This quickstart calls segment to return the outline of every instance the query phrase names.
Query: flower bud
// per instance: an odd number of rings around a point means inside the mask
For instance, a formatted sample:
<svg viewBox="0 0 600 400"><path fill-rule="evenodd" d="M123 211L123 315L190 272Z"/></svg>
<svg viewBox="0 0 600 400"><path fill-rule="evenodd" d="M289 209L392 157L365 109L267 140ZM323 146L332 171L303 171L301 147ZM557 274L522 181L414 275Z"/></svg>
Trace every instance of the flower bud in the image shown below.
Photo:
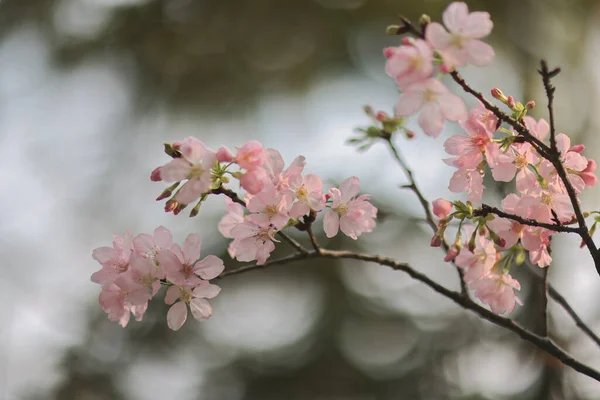
<svg viewBox="0 0 600 400"><path fill-rule="evenodd" d="M390 118L389 117L386 112L380 111L378 112L377 112L375 117L376 119L377 120L381 122L386 120Z"/></svg>
<svg viewBox="0 0 600 400"><path fill-rule="evenodd" d="M514 109L516 105L515 101L513 97L514 96L508 96L506 103L509 108Z"/></svg>
<svg viewBox="0 0 600 400"><path fill-rule="evenodd" d="M445 262L449 262L454 260L459 253L460 252L460 248L454 243L449 249L444 259Z"/></svg>
<svg viewBox="0 0 600 400"><path fill-rule="evenodd" d="M525 107L528 109L533 109L535 106L535 102L533 101L528 101L530 102L526 103Z"/></svg>
<svg viewBox="0 0 600 400"><path fill-rule="evenodd" d="M402 27L398 25L391 25L386 28L386 34L389 35L397 35L401 33L402 29Z"/></svg>
<svg viewBox="0 0 600 400"><path fill-rule="evenodd" d="M396 53L397 49L396 47L387 47L383 49L384 58L389 59Z"/></svg>
<svg viewBox="0 0 600 400"><path fill-rule="evenodd" d="M423 26L424 25L428 25L431 21L430 15L424 14L420 16L419 20L419 24Z"/></svg>
<svg viewBox="0 0 600 400"><path fill-rule="evenodd" d="M449 201L442 198L438 198L438 199L432 202L433 208L433 212L438 218L442 219L446 218L448 214L449 214L453 207L453 203Z"/></svg>
<svg viewBox="0 0 600 400"><path fill-rule="evenodd" d="M431 247L440 247L442 242L442 239L440 235L436 233L432 238L430 244Z"/></svg>
<svg viewBox="0 0 600 400"><path fill-rule="evenodd" d="M176 200L172 199L170 199L165 205L165 212L171 212L175 210L178 206L178 202Z"/></svg>
<svg viewBox="0 0 600 400"><path fill-rule="evenodd" d="M402 44L406 46L410 46L414 45L414 39L413 39L410 37L405 37L403 38L402 39Z"/></svg>
<svg viewBox="0 0 600 400"><path fill-rule="evenodd" d="M154 182L160 181L162 180L161 175L160 167L156 167L151 173L150 179Z"/></svg>
<svg viewBox="0 0 600 400"><path fill-rule="evenodd" d="M410 139L414 138L415 136L415 135L414 131L407 129L406 128L405 133L407 138Z"/></svg>
<svg viewBox="0 0 600 400"><path fill-rule="evenodd" d="M496 99L504 103L508 102L507 101L507 99L503 92L499 89L499 88L495 87L491 90L491 95Z"/></svg>

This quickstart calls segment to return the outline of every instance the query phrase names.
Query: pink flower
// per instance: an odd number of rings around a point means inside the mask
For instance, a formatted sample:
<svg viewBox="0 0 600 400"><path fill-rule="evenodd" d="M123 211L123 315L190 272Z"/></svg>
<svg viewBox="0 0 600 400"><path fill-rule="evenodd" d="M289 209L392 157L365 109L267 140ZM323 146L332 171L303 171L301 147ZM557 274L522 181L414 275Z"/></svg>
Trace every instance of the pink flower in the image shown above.
<svg viewBox="0 0 600 400"><path fill-rule="evenodd" d="M477 170L458 169L453 175L450 181L449 188L450 192L459 193L464 191L468 191L468 200L474 204L481 202L483 191L485 188L483 184L483 175L481 171Z"/></svg>
<svg viewBox="0 0 600 400"><path fill-rule="evenodd" d="M146 234L138 234L133 240L134 249L138 253L143 255L148 258L154 258L160 249L170 249L173 243L173 239L169 230L163 226L156 228L153 236Z"/></svg>
<svg viewBox="0 0 600 400"><path fill-rule="evenodd" d="M250 141L245 143L242 147L238 148L237 154L235 160L240 167L248 170L252 170L262 166L265 162L267 158L267 153L263 148L261 143L257 141Z"/></svg>
<svg viewBox="0 0 600 400"><path fill-rule="evenodd" d="M291 183L296 182L293 184L298 185L303 180L301 175L305 165L305 156L297 156L290 165L284 171L284 161L280 153L276 150L272 149L267 149L268 157L263 167L267 174L273 186L279 191L283 191L289 188Z"/></svg>
<svg viewBox="0 0 600 400"><path fill-rule="evenodd" d="M234 239L229 245L228 251L231 257L246 262L256 260L259 265L264 264L272 252L275 248L274 242L277 242L274 238L275 230L272 226L259 226L249 220L237 225L231 229L230 234Z"/></svg>
<svg viewBox="0 0 600 400"><path fill-rule="evenodd" d="M237 225L243 223L245 219L244 214L244 207L240 204L234 202L230 199L226 197L226 209L227 213L221 220L218 226L219 231L224 237L228 238L232 238L230 231Z"/></svg>
<svg viewBox="0 0 600 400"><path fill-rule="evenodd" d="M523 232L522 243L524 248L529 251L529 256L532 263L537 265L542 268L547 266L551 263L552 259L548 251L548 247L550 246L550 238L553 232L549 230L541 228L529 227Z"/></svg>
<svg viewBox="0 0 600 400"><path fill-rule="evenodd" d="M577 193L581 193L585 187L585 183L580 174L583 171L588 167L588 160L578 152L570 151L570 140L568 136L562 133L556 136L557 149L560 153L560 159L566 170L570 182ZM563 192L567 192L564 184L558 175L553 165L547 160L543 160L539 169L541 175L551 183L561 188Z"/></svg>
<svg viewBox="0 0 600 400"><path fill-rule="evenodd" d="M292 203L292 196L290 192L279 192L271 186L266 188L258 194L251 197L247 203L247 207L249 211L256 214L249 214L246 218L257 225L264 226L273 225L277 230L281 230L286 225L290 218L289 213Z"/></svg>
<svg viewBox="0 0 600 400"><path fill-rule="evenodd" d="M148 289L153 297L161 287L160 280L165 278L165 274L164 270L161 266L156 264L154 260L145 257L134 253L133 252L130 263L130 267L127 272L132 281L139 285Z"/></svg>
<svg viewBox="0 0 600 400"><path fill-rule="evenodd" d="M127 232L123 237L114 234L113 247L101 247L93 250L92 257L102 265L102 269L92 274L91 278L92 282L104 285L114 282L118 275L127 271L129 264L130 256L133 251L133 246L131 233Z"/></svg>
<svg viewBox="0 0 600 400"><path fill-rule="evenodd" d="M469 136L459 135L454 135L445 141L444 146L447 153L451 155L458 156L453 160L453 165L459 168L468 169L476 169L483 160L484 155L491 166L495 165L497 157L499 153L499 147L497 143L493 142L493 133L487 129L486 125L482 124L478 118L479 114L471 114L475 120L471 121L471 115L468 121L460 123Z"/></svg>
<svg viewBox="0 0 600 400"><path fill-rule="evenodd" d="M526 127L532 135L539 139L539 140L544 141L547 137L549 133L550 129L549 124L543 118L536 122L534 118L529 116L525 116L523 121L524 121Z"/></svg>
<svg viewBox="0 0 600 400"><path fill-rule="evenodd" d="M442 198L438 198L437 200L433 201L432 206L433 204L433 212L438 218L443 219L447 217L451 210L452 210L453 206L452 202L449 201Z"/></svg>
<svg viewBox="0 0 600 400"><path fill-rule="evenodd" d="M433 54L428 42L418 39L413 41L411 45L400 46L391 53L386 63L386 72L390 77L394 78L401 89L405 88L410 84L428 79L433 75Z"/></svg>
<svg viewBox="0 0 600 400"><path fill-rule="evenodd" d="M428 25L425 34L427 41L436 49L440 51L444 60L444 65L449 69L454 66L461 67L469 63L480 67L489 64L495 55L493 48L489 45L479 40L490 34L493 24L487 12L477 12L469 13L467 5L461 2L454 2L447 7L443 14L443 21L449 31L448 33L441 24L433 22Z"/></svg>
<svg viewBox="0 0 600 400"><path fill-rule="evenodd" d="M167 321L169 328L175 331L179 330L186 320L188 312L187 309L189 307L194 318L200 321L208 319L212 314L212 308L206 298L211 299L218 295L221 289L217 286L204 281L194 286L171 286L167 291L165 298L165 303L169 305L175 303L169 310L167 314Z"/></svg>
<svg viewBox="0 0 600 400"><path fill-rule="evenodd" d="M499 314L508 314L513 311L517 303L522 305L521 301L515 294L514 290L520 290L520 285L518 281L513 278L508 274L490 274L482 278L471 283L471 288L475 290L475 295L484 303L489 305L494 313Z"/></svg>
<svg viewBox="0 0 600 400"><path fill-rule="evenodd" d="M199 235L193 234L189 234L182 247L176 244L173 245L170 250L163 250L159 251L156 257L162 267L166 272L166 276L168 280L177 285L187 285L196 286L204 279L212 279L216 277L223 271L224 267L222 260L215 256L209 255L200 262L201 239Z"/></svg>
<svg viewBox="0 0 600 400"><path fill-rule="evenodd" d="M407 87L400 97L396 105L395 110L396 115L402 117L412 115L421 109L419 120L419 125L427 135L435 137L439 136L444 124L444 120L459 121L467 119L467 110L461 98L451 93L439 80L431 78L427 80L414 83Z"/></svg>
<svg viewBox="0 0 600 400"><path fill-rule="evenodd" d="M324 216L324 229L327 237L330 238L336 236L340 228L344 234L355 240L364 232L371 232L375 226L375 218L378 210L368 201L370 197L367 195L356 197L360 189L359 179L356 177L350 177L341 183L339 189L335 188L331 189L330 193L332 200L331 208L327 210Z"/></svg>
<svg viewBox="0 0 600 400"><path fill-rule="evenodd" d="M121 274L116 278L114 282L103 286L101 293L99 295L99 302L104 311L108 314L109 320L117 322L118 320L124 327L129 320L129 312L134 307L141 307L141 310L145 310L147 302L151 297L150 290L136 282L125 274ZM141 315L137 314L135 318L141 319Z"/></svg>
<svg viewBox="0 0 600 400"><path fill-rule="evenodd" d="M162 180L168 182L175 182L189 179L178 191L175 196L175 200L181 204L189 204L196 200L204 193L208 192L212 188L211 171L217 160L215 152L206 147L204 143L193 137L189 137L182 142L180 149L183 157L175 158L165 165L159 168L158 178L153 171L153 180Z"/></svg>
<svg viewBox="0 0 600 400"><path fill-rule="evenodd" d="M456 265L465 270L465 282L472 282L486 276L491 272L494 265L496 263L498 254L494 242L478 234L475 241L476 245L475 251L471 252L468 248L463 247L455 260Z"/></svg>
<svg viewBox="0 0 600 400"><path fill-rule="evenodd" d="M325 196L322 192L322 181L317 175L309 174L302 178L302 180L299 185L294 185L293 188L295 197L298 201L294 203L290 211L290 215L294 218L299 218L309 213L311 209L315 211L320 211L325 208Z"/></svg>

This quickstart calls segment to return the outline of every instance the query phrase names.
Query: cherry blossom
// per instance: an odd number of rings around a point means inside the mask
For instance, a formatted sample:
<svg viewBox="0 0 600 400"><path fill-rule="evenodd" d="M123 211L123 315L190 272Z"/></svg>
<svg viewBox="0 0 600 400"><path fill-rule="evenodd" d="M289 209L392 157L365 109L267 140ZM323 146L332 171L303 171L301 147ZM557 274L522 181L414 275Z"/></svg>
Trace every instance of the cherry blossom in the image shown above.
<svg viewBox="0 0 600 400"><path fill-rule="evenodd" d="M438 80L432 78L427 80L414 83L407 87L401 95L396 105L395 110L396 115L402 117L411 115L420 110L419 125L427 135L438 137L444 125L445 120L456 121L461 121L467 118L468 114L464 103L461 98L450 92L446 86Z"/></svg>
<svg viewBox="0 0 600 400"><path fill-rule="evenodd" d="M154 232L153 236L143 233L139 234L133 239L133 243L135 251L149 258L154 258L160 249L170 249L173 243L173 240L171 232L163 226L159 226Z"/></svg>
<svg viewBox="0 0 600 400"><path fill-rule="evenodd" d="M169 287L165 297L165 303L169 305L173 304L167 314L167 321L169 328L175 331L179 330L186 321L189 307L194 318L200 321L208 319L212 314L212 308L206 299L211 299L218 295L221 289L217 286L202 280L198 285L193 286L187 285Z"/></svg>
<svg viewBox="0 0 600 400"><path fill-rule="evenodd" d="M328 238L335 237L340 229L346 235L355 240L364 232L371 232L375 226L375 218L378 210L369 202L370 196L364 195L356 197L360 189L359 179L356 177L351 177L342 182L339 189L335 188L331 189L330 193L332 200L331 208L327 210L324 216L324 230Z"/></svg>
<svg viewBox="0 0 600 400"><path fill-rule="evenodd" d="M237 225L230 230L230 235L235 239L229 244L228 251L231 257L236 258L240 261L251 261L256 260L259 265L265 263L270 254L275 248L274 242L278 241L274 238L275 228L271 226L261 226L249 221L245 221Z"/></svg>
<svg viewBox="0 0 600 400"><path fill-rule="evenodd" d="M467 5L462 2L452 2L443 13L443 21L448 31L440 24L435 22L429 24L425 32L426 39L433 47L441 53L445 64L450 69L455 66L462 67L468 63L477 66L484 66L490 63L495 54L493 47L477 39L488 36L493 28L493 24L487 12L475 12L469 13Z"/></svg>
<svg viewBox="0 0 600 400"><path fill-rule="evenodd" d="M119 274L128 270L130 257L133 250L132 234L128 231L123 237L114 234L113 247L101 247L93 250L92 257L102 265L102 269L94 273L91 278L92 282L104 285L113 282Z"/></svg>
<svg viewBox="0 0 600 400"><path fill-rule="evenodd" d="M432 202L434 215L441 219L445 219L452 209L454 205L450 201L440 198Z"/></svg>
<svg viewBox="0 0 600 400"><path fill-rule="evenodd" d="M410 45L401 46L390 51L388 49L384 52L390 55L386 63L386 73L391 77L395 79L399 87L403 89L413 83L422 81L431 77L434 71L433 64L433 53L429 44L423 40L418 39L413 41Z"/></svg>
<svg viewBox="0 0 600 400"><path fill-rule="evenodd" d="M482 278L471 283L471 286L474 291L476 296L484 303L489 305L492 311L497 314L508 314L512 312L517 304L523 305L521 301L515 294L514 290L520 290L520 283L508 274L502 273L500 274L489 274Z"/></svg>

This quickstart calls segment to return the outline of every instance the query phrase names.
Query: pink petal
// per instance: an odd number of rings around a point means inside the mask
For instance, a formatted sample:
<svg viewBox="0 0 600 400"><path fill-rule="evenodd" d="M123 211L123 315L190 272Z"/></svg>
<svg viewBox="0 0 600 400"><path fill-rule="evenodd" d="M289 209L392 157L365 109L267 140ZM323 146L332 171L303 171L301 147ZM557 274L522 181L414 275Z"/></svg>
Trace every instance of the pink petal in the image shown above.
<svg viewBox="0 0 600 400"><path fill-rule="evenodd" d="M191 234L186 237L182 249L186 261L193 263L200 259L200 255L202 241L201 237L197 234Z"/></svg>
<svg viewBox="0 0 600 400"><path fill-rule="evenodd" d="M468 15L462 26L462 34L470 38L479 39L486 36L490 34L493 27L493 22L491 21L489 13L485 12L473 12Z"/></svg>
<svg viewBox="0 0 600 400"><path fill-rule="evenodd" d="M212 308L207 300L199 298L193 298L190 303L190 308L191 312L195 319L200 321L208 319L212 314Z"/></svg>
<svg viewBox="0 0 600 400"><path fill-rule="evenodd" d="M426 39L434 48L439 49L443 49L447 48L450 44L451 36L441 24L434 22L428 25L426 29Z"/></svg>
<svg viewBox="0 0 600 400"><path fill-rule="evenodd" d="M339 218L338 214L334 211L329 208L325 213L323 221L323 227L327 237L330 238L336 236L339 230Z"/></svg>
<svg viewBox="0 0 600 400"><path fill-rule="evenodd" d="M194 268L194 272L202 278L207 280L216 278L218 276L222 273L224 269L224 265L222 260L218 257L213 255L209 255L199 262L195 264Z"/></svg>
<svg viewBox="0 0 600 400"><path fill-rule="evenodd" d="M189 162L182 158L175 158L165 165L160 168L160 175L162 179L167 182L173 182L180 181L187 178L187 176L190 172L191 166Z"/></svg>
<svg viewBox="0 0 600 400"><path fill-rule="evenodd" d="M309 174L304 177L304 184L306 188L309 192L321 192L322 190L322 181L320 177L316 175L313 174Z"/></svg>
<svg viewBox="0 0 600 400"><path fill-rule="evenodd" d="M446 119L453 121L465 121L468 117L468 113L465 105L462 99L458 96L449 92L441 95L438 101L442 113Z"/></svg>
<svg viewBox="0 0 600 400"><path fill-rule="evenodd" d="M185 302L178 302L170 308L167 314L167 320L169 328L175 331L179 330L185 322L187 318L187 308Z"/></svg>
<svg viewBox="0 0 600 400"><path fill-rule="evenodd" d="M473 39L475 40L470 40L465 43L465 47L467 50L467 61L471 64L477 66L484 66L489 64L495 56L495 52L492 47L488 44L479 40Z"/></svg>
<svg viewBox="0 0 600 400"><path fill-rule="evenodd" d="M467 5L462 2L452 2L446 9L443 13L442 18L445 26L452 32L459 32L463 26L466 22L469 14Z"/></svg>
<svg viewBox="0 0 600 400"><path fill-rule="evenodd" d="M556 142L558 151L562 154L564 158L571 146L571 142L569 137L563 133L559 133L561 134L556 135Z"/></svg>
<svg viewBox="0 0 600 400"><path fill-rule="evenodd" d="M211 284L207 282L204 282L193 289L193 296L199 298L214 298L220 293L221 289L219 286Z"/></svg>
<svg viewBox="0 0 600 400"><path fill-rule="evenodd" d="M345 180L340 184L341 200L342 203L347 203L350 199L354 197L359 193L360 189L360 185L359 178L353 176Z"/></svg>
<svg viewBox="0 0 600 400"><path fill-rule="evenodd" d="M189 204L195 201L204 193L210 190L210 180L202 179L191 179L185 183L177 193L175 199L181 204Z"/></svg>
<svg viewBox="0 0 600 400"><path fill-rule="evenodd" d="M423 95L422 91L412 90L411 92L410 87L403 93L402 93L396 104L395 109L395 114L402 117L411 115L417 112L421 107L423 103Z"/></svg>
<svg viewBox="0 0 600 400"><path fill-rule="evenodd" d="M419 126L423 129L424 133L430 136L434 137L438 137L443 127L444 123L444 117L441 110L440 106L435 102L427 102L423 107L420 114L418 122L419 122Z"/></svg>
<svg viewBox="0 0 600 400"><path fill-rule="evenodd" d="M170 248L173 243L173 240L171 232L163 226L160 226L154 230L154 238L155 242L158 247L166 249Z"/></svg>
<svg viewBox="0 0 600 400"><path fill-rule="evenodd" d="M142 234L137 235L133 240L135 251L141 254L149 254L153 252L154 246L154 238L147 234Z"/></svg>
<svg viewBox="0 0 600 400"><path fill-rule="evenodd" d="M115 258L116 254L115 249L111 247L105 247L107 246L103 247L102 247L94 249L92 253L92 257L102 265L108 262L114 258Z"/></svg>

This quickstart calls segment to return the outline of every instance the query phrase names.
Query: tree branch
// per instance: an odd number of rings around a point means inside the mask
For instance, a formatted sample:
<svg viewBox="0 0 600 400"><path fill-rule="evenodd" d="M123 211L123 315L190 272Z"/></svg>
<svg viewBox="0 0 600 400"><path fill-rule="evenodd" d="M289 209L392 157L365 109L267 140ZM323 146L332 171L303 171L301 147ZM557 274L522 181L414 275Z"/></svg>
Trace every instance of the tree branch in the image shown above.
<svg viewBox="0 0 600 400"><path fill-rule="evenodd" d="M423 283L446 298L450 299L463 308L471 311L488 321L515 333L524 340L529 342L541 350L553 356L569 367L600 382L600 372L578 361L548 338L534 334L512 320L498 315L481 306L462 294L448 289L421 273L415 270L408 264L389 258L376 255L346 251L336 251L321 249L320 254L315 251L305 254L298 254L267 262L263 265L250 265L222 273L220 278L263 268L269 266L286 264L303 259L321 258L338 259L354 259L381 265L405 272L414 279Z"/></svg>
<svg viewBox="0 0 600 400"><path fill-rule="evenodd" d="M533 219L524 218L516 215L507 213L496 208L482 203L480 210L475 210L473 215L485 217L490 214L493 214L503 218L513 220L522 224L535 227L539 227L558 232L580 233L580 228L570 227L570 226L554 224L544 223L538 221Z"/></svg>
<svg viewBox="0 0 600 400"><path fill-rule="evenodd" d="M556 132L554 119L554 115L553 104L555 88L551 84L551 78L555 76L560 72L560 68L558 67L550 71L547 63L544 59L541 62L541 68L538 72L542 77L543 83L546 93L548 100L548 105L550 132L550 146L552 151L557 153L556 136Z"/></svg>

